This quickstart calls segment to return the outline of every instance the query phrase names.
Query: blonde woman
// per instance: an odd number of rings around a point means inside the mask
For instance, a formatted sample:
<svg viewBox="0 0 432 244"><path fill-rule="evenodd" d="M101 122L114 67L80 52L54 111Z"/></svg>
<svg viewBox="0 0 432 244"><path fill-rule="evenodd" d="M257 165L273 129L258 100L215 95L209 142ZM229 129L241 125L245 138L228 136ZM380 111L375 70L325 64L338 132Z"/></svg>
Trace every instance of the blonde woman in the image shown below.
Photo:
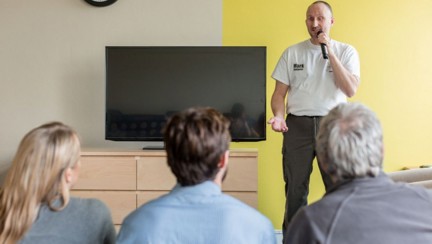
<svg viewBox="0 0 432 244"><path fill-rule="evenodd" d="M31 130L22 140L0 191L0 244L19 243L23 244L32 243L57 243L65 244L70 243L115 243L115 232L109 210L101 201L94 199L83 199L71 197L69 191L77 180L80 164L80 144L78 136L70 127L58 122L52 122Z"/></svg>

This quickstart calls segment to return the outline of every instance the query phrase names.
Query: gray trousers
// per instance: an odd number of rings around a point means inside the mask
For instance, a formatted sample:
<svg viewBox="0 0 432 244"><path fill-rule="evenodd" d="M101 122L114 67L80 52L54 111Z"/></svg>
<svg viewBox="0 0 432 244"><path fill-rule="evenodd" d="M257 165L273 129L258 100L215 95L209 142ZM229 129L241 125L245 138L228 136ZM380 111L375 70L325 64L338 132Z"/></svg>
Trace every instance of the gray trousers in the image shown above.
<svg viewBox="0 0 432 244"><path fill-rule="evenodd" d="M283 227L283 234L285 234L288 225L292 218L301 207L307 205L307 198L309 191L309 182L313 161L316 156L315 144L316 140L316 136L319 128L320 116L296 116L289 114L286 119L288 130L283 137L283 146L282 150L283 158L283 172L285 184L286 201ZM332 185L330 177L323 170L320 165L320 170L326 190Z"/></svg>

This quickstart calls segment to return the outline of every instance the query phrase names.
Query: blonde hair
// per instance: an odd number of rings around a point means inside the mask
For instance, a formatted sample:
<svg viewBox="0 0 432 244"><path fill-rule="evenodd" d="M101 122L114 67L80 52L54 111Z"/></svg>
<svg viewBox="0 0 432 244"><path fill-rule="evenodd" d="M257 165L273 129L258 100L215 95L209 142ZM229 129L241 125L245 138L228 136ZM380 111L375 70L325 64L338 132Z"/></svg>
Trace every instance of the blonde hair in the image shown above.
<svg viewBox="0 0 432 244"><path fill-rule="evenodd" d="M64 176L66 169L75 167L79 160L80 154L80 144L77 133L70 127L59 122L52 122L40 126L27 133L20 143L17 151L0 192L0 243L14 243L20 240L31 227L37 216L41 204L45 204L54 211L60 211L69 203L69 187Z"/></svg>

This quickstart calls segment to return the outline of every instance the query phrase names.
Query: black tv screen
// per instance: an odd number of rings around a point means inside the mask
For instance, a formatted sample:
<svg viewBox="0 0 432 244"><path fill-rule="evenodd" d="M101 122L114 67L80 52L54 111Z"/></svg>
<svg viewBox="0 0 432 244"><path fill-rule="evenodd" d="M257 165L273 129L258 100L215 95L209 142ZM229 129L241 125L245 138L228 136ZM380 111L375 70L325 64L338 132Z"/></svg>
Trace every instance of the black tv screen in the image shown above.
<svg viewBox="0 0 432 244"><path fill-rule="evenodd" d="M220 111L231 121L230 130L233 141L260 141L266 139L265 121L266 109L266 47L231 47L227 46L219 47L214 46L200 47L108 46L106 50L106 113L105 136L107 140L122 141L163 141L163 128L167 120L172 114L190 107L212 107Z"/></svg>

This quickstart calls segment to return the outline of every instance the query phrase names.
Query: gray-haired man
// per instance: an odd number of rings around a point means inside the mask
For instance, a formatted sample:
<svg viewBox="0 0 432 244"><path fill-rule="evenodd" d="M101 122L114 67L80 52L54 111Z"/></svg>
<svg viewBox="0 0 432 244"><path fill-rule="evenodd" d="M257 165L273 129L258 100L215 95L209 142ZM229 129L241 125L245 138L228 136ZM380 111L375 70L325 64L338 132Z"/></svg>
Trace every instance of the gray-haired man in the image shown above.
<svg viewBox="0 0 432 244"><path fill-rule="evenodd" d="M356 103L338 105L333 109L321 121L316 148L321 165L331 177L335 185L321 200L299 211L291 223L284 241L291 244L326 243L338 244L347 243L353 244L360 243L390 243L394 244L417 243L432 243L432 193L423 188L394 182L382 171L383 153L383 141L382 130L379 120L373 112L363 105Z"/></svg>

